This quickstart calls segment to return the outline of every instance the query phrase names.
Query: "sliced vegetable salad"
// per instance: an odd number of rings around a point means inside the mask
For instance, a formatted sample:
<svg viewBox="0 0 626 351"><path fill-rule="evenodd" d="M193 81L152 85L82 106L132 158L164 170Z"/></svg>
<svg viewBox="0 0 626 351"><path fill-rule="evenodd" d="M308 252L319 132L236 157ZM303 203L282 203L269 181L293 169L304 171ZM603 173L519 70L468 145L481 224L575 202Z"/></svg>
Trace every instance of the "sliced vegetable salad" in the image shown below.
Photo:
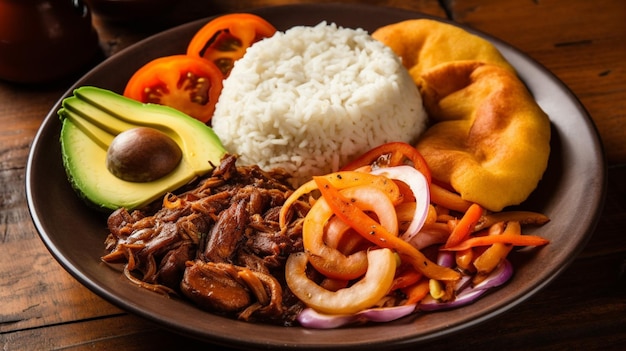
<svg viewBox="0 0 626 351"><path fill-rule="evenodd" d="M528 212L488 213L478 204L466 202L443 186L432 183L429 170L418 151L409 144L395 142L378 146L338 172L317 177L300 187L287 199L280 213L280 228L285 228L289 220L291 206L298 201L313 203L302 224L304 252L291 255L286 263L286 279L289 289L308 306L297 319L303 326L314 328L332 328L361 321L388 321L410 314L417 310L427 311L457 307L470 303L490 289L505 283L514 271L506 258L515 246L541 246L550 243L546 238L522 234L522 223L538 225L546 223L550 219L539 213Z"/></svg>

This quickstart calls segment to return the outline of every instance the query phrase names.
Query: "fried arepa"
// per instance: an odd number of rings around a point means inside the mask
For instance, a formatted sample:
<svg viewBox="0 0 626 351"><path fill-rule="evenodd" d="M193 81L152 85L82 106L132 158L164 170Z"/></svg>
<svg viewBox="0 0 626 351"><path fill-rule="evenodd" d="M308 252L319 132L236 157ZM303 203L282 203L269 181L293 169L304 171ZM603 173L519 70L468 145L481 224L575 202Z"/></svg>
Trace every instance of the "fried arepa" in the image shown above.
<svg viewBox="0 0 626 351"><path fill-rule="evenodd" d="M512 66L490 42L476 35L470 33L458 27L438 21L426 19L408 20L381 27L372 33L372 37L382 42L392 49L402 60L403 64L417 84L423 73L438 65L458 61L470 60L489 63L503 67L511 71L516 72Z"/></svg>
<svg viewBox="0 0 626 351"><path fill-rule="evenodd" d="M379 40L392 40L390 45L402 58L422 94L423 103L430 120L430 126L417 142L417 148L424 156L435 180L450 185L463 199L477 203L490 211L500 211L505 207L522 203L536 187L546 169L550 150L550 124L548 116L544 113L511 67L492 44L476 36L450 25L428 20L415 20L392 25L416 29L417 22L425 21L422 31L411 31L415 37L406 39L402 46L398 42L402 36L372 35ZM380 33L389 32L384 26ZM447 34L455 37L446 39ZM470 55L474 48L475 56Z"/></svg>

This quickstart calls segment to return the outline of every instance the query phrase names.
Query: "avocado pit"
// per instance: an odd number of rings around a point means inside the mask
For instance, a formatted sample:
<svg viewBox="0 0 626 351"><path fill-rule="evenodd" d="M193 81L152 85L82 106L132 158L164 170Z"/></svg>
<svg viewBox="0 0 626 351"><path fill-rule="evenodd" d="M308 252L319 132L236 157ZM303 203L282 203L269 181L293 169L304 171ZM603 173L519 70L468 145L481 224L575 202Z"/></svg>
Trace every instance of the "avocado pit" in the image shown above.
<svg viewBox="0 0 626 351"><path fill-rule="evenodd" d="M123 180L133 182L150 182L159 179L172 172L182 160L182 152L178 144L166 134L156 129L148 127L137 127L122 132L115 137L109 146L106 157L106 168L115 176Z"/></svg>

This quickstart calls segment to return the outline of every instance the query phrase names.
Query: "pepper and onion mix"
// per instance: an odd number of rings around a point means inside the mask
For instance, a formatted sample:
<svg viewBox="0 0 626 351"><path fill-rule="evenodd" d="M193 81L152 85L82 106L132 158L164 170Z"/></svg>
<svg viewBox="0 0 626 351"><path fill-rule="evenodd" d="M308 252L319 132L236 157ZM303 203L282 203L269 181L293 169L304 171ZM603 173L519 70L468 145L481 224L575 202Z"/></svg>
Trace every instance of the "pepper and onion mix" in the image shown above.
<svg viewBox="0 0 626 351"><path fill-rule="evenodd" d="M510 278L512 270L507 256L515 246L540 246L548 244L548 239L522 233L522 224L542 225L550 219L540 213L515 211L511 212L490 213L477 204L465 201L442 185L433 183L426 163L417 150L407 143L392 142L373 149L338 172L316 177L300 187L286 200L279 217L282 229L287 225L291 206L298 200L312 203L303 223L303 252L291 255L287 260L285 272L288 287L307 306L298 319L303 326L314 328L332 328L362 320L383 321L395 319L419 310L432 310L455 307L472 302L490 288L503 284Z"/></svg>

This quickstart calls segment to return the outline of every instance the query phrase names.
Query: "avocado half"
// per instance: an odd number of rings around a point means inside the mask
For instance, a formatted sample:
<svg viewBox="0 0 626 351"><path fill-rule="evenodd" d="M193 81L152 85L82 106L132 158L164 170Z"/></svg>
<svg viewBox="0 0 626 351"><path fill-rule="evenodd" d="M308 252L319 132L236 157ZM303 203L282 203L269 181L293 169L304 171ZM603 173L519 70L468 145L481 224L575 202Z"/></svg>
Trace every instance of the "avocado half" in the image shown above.
<svg viewBox="0 0 626 351"><path fill-rule="evenodd" d="M181 187L197 177L208 173L218 164L225 152L223 145L212 129L203 123L175 109L166 106L141 103L105 89L87 86L75 89L72 96L63 100L62 107L58 112L62 123L60 138L64 166L70 182L79 195L95 206L103 210L113 210L124 207L130 210L140 208ZM126 130L140 126L154 128L166 134L178 144L182 152L182 159L176 168L166 176L150 182L129 182L116 177L106 168L106 156L108 147L115 136Z"/></svg>

